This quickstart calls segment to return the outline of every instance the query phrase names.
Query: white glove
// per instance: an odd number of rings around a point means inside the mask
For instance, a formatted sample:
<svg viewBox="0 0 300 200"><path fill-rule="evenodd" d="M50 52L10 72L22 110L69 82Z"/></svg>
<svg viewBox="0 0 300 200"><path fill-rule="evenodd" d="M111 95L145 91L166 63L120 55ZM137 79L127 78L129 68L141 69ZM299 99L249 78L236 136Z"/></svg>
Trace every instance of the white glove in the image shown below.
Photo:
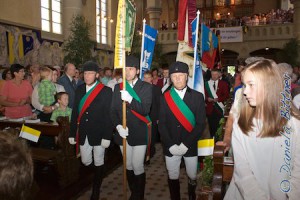
<svg viewBox="0 0 300 200"><path fill-rule="evenodd" d="M69 139L68 137L68 140L71 145L75 145L76 143L75 138L70 137Z"/></svg>
<svg viewBox="0 0 300 200"><path fill-rule="evenodd" d="M128 92L129 91L123 90L119 91L121 92L121 98L123 101L127 101L128 103L132 103L131 102L133 98Z"/></svg>
<svg viewBox="0 0 300 200"><path fill-rule="evenodd" d="M184 155L188 150L188 149L182 142L179 146L179 149L181 153L181 155Z"/></svg>
<svg viewBox="0 0 300 200"><path fill-rule="evenodd" d="M110 140L102 139L101 142L101 146L104 148L108 148L110 145Z"/></svg>
<svg viewBox="0 0 300 200"><path fill-rule="evenodd" d="M117 127L116 128L120 136L125 139L128 135L128 131L129 131L127 126L125 130L122 125L117 125Z"/></svg>
<svg viewBox="0 0 300 200"><path fill-rule="evenodd" d="M171 146L169 149L169 150L172 155L177 156L182 155L180 151L179 146L175 144L176 145Z"/></svg>

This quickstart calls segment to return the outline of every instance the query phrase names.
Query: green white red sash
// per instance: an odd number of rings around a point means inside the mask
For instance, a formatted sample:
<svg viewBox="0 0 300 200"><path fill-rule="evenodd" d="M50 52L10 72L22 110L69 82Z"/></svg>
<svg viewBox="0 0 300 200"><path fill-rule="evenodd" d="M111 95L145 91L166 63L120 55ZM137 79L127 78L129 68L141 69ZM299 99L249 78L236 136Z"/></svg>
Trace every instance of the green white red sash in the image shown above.
<svg viewBox="0 0 300 200"><path fill-rule="evenodd" d="M79 126L81 118L83 114L93 101L95 98L101 91L104 87L105 86L101 83L100 83L97 81L94 87L89 90L82 98L80 101L78 109L79 114L77 120L77 124L76 141L76 155L78 155L79 149Z"/></svg>
<svg viewBox="0 0 300 200"><path fill-rule="evenodd" d="M150 154L151 136L151 130L152 122L149 116L144 116L131 109L131 111L135 116L146 124L148 129L147 130L147 151L146 162L149 158L150 160ZM133 98L134 99L140 103L141 103L141 99L140 98L134 90L129 84L126 80L126 89L128 92ZM122 91L123 87L123 83L124 82L120 83L120 88Z"/></svg>
<svg viewBox="0 0 300 200"><path fill-rule="evenodd" d="M176 118L180 123L188 132L192 132L193 129L196 123L195 117L193 113L186 104L180 97L175 90L173 86L170 90L164 93L164 97L170 109Z"/></svg>
<svg viewBox="0 0 300 200"><path fill-rule="evenodd" d="M211 84L208 83L210 82L205 82L205 87L208 93L209 97L214 99L217 98L218 98L218 97L214 89L213 89ZM224 109L225 107L223 103L221 102L215 102L214 105L217 110L219 110L220 114L221 112L223 116L224 113Z"/></svg>

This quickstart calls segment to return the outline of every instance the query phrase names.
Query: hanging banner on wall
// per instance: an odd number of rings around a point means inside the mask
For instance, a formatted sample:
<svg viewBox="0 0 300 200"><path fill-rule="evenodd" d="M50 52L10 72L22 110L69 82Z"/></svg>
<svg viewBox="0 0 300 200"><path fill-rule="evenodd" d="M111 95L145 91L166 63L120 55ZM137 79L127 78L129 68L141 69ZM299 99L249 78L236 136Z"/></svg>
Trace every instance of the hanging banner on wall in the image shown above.
<svg viewBox="0 0 300 200"><path fill-rule="evenodd" d="M215 28L211 29L214 30L218 30L220 31L221 43L239 42L243 42L243 31L241 26L239 27L233 27Z"/></svg>

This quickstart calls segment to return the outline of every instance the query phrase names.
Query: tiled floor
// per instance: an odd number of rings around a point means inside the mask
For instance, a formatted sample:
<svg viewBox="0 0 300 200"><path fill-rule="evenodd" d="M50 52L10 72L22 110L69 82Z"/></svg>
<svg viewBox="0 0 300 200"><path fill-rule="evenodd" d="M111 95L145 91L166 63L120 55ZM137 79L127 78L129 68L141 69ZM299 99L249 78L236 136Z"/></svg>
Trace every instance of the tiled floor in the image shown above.
<svg viewBox="0 0 300 200"><path fill-rule="evenodd" d="M145 200L166 200L170 199L169 191L167 181L167 173L165 165L164 158L161 146L161 144L156 144L156 152L155 156L151 160L151 164L145 167L146 177ZM123 187L122 183L123 179L123 165L122 165L110 174L105 178L103 180L100 197L101 200L123 200ZM184 167L181 170L180 182L181 184L181 200L188 200L187 191L187 178ZM91 187L89 190L80 196L77 200L89 200L91 192ZM130 194L129 190L127 188L127 197L129 198Z"/></svg>

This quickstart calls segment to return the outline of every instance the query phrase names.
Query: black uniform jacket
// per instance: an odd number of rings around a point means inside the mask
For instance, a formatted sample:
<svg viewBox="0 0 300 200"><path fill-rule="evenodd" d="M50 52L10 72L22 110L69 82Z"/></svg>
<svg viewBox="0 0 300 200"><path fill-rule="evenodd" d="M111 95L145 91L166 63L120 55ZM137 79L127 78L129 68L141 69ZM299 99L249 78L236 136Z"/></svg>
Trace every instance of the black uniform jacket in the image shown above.
<svg viewBox="0 0 300 200"><path fill-rule="evenodd" d="M111 119L108 113L110 112L110 107L112 99L112 92L111 88L105 86L95 98L90 105L83 114L80 121L79 130L79 136L80 145L83 145L86 137L87 136L89 144L92 146L96 146L101 144L102 137L104 139L111 140L112 138L113 128ZM80 101L86 93L86 84L81 84L77 89L75 93L75 99L73 108L72 112L70 137L74 137L75 139L77 127L77 119L79 114L78 109Z"/></svg>
<svg viewBox="0 0 300 200"><path fill-rule="evenodd" d="M180 145L182 142L188 149L187 153L184 156L186 157L197 156L197 142L201 137L205 127L205 120L206 116L205 111L205 104L203 94L200 93L188 87L185 94L183 100L195 116L196 124L193 130L189 133L180 123L170 109L163 95L161 98L161 101L159 119L159 123L158 125L164 150L164 154L167 156L171 156L173 155L169 152L169 148L175 144Z"/></svg>
<svg viewBox="0 0 300 200"><path fill-rule="evenodd" d="M159 113L160 99L162 95L161 90L161 88L160 87L156 85L152 85L152 103L149 116L150 116L150 117L152 121L157 121L158 119Z"/></svg>
<svg viewBox="0 0 300 200"><path fill-rule="evenodd" d="M149 115L150 110L152 101L152 86L148 83L142 81L138 79L133 88L141 100L141 103L140 103L134 99L132 101L129 105L129 102L126 107L126 124L129 130L129 135L127 139L128 144L132 146L143 145L147 145L147 125L133 114L130 110L133 110L140 114L140 115L145 116ZM118 125L122 125L122 103L120 89L120 83L115 86L113 97L111 109L111 115L114 127ZM115 135L115 142L120 145L122 145L122 139L117 132Z"/></svg>

